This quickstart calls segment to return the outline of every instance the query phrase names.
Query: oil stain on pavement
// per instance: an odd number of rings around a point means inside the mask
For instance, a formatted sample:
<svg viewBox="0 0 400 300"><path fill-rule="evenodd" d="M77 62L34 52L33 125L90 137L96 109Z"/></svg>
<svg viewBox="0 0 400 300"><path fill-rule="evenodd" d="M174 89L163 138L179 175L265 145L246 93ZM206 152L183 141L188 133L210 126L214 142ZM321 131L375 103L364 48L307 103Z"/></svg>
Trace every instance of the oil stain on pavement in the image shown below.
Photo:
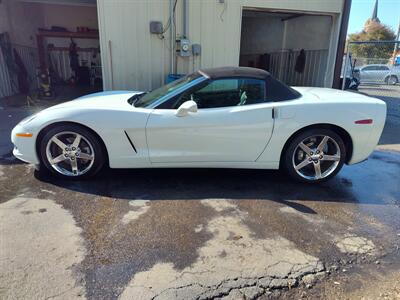
<svg viewBox="0 0 400 300"><path fill-rule="evenodd" d="M107 171L94 180L75 182L33 176L33 170L29 165L0 161L1 187L0 201L1 243L0 297L5 299L20 298L44 298L48 297L102 299L252 299L291 295L299 296L295 290L316 293L318 289L308 290L317 281L327 281L341 274L343 269L350 270L364 265L378 268L374 262L387 260L388 264L399 260L400 228L400 153L376 151L367 162L345 168L334 180L316 186L293 183L278 172L254 170L123 170Z"/></svg>

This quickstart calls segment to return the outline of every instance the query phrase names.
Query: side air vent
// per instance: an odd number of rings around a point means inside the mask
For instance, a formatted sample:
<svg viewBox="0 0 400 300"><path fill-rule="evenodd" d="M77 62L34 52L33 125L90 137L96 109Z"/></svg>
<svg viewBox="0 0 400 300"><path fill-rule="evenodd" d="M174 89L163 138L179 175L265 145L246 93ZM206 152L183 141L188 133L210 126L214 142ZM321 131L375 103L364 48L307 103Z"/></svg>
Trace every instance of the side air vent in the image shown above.
<svg viewBox="0 0 400 300"><path fill-rule="evenodd" d="M134 145L126 131L124 131L125 134L130 144L135 152L136 154L137 152L137 151Z"/></svg>

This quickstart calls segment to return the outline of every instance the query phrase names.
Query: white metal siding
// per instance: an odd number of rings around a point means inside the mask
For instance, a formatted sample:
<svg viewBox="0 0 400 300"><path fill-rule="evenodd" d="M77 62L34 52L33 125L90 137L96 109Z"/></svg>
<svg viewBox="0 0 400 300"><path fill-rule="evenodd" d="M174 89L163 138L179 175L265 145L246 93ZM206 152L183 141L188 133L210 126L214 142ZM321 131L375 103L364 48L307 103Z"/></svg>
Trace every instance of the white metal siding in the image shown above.
<svg viewBox="0 0 400 300"><path fill-rule="evenodd" d="M98 6L101 52L102 54L104 89L131 89L148 90L160 86L164 81L165 77L170 71L170 31L166 31L165 40L149 33L149 21L161 21L166 24L169 17L169 0L97 0ZM260 8L299 11L328 14L334 16L331 37L330 49L327 60L328 69L332 67L332 72L326 75L325 86L332 84L334 62L336 53L339 23L344 0L226 0L223 5L216 0L188 0L189 9L188 36L191 43L199 43L202 48L202 54L198 57L178 58L177 65L177 73L187 73L202 67L212 67L230 65L237 66L239 62L241 22L242 8ZM178 0L176 11L176 31L178 35L182 32L182 0Z"/></svg>
<svg viewBox="0 0 400 300"><path fill-rule="evenodd" d="M149 22L155 20L161 21L165 24L167 22L169 13L169 1L156 0L148 1L132 1L117 0L113 1L99 0L98 5L100 36L104 84L104 89L135 89L148 90L159 86L163 83L162 79L168 71L169 61L169 44L168 39L169 32L166 33L166 39L161 39L155 35L149 34Z"/></svg>

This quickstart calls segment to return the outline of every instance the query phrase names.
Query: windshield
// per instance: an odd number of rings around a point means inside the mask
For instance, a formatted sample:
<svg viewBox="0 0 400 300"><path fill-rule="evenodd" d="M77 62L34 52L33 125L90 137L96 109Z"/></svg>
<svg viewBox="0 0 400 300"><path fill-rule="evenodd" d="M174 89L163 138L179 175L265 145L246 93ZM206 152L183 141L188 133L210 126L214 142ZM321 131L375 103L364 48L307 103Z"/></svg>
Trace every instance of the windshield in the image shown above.
<svg viewBox="0 0 400 300"><path fill-rule="evenodd" d="M145 94L141 94L133 104L136 107L147 107L151 105L159 99L164 96L174 91L188 83L200 77L201 75L196 72L191 74L172 82L160 87L160 88L156 89Z"/></svg>

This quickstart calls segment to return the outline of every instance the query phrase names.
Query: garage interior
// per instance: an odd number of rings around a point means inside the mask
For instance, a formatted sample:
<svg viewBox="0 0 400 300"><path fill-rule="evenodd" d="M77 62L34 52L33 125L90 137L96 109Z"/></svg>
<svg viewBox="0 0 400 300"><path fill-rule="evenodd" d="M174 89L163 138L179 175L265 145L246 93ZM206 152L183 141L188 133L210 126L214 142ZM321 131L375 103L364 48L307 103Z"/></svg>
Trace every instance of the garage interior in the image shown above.
<svg viewBox="0 0 400 300"><path fill-rule="evenodd" d="M102 90L102 77L96 1L88 0L4 0L2 4L6 10L6 15L9 19L0 29L0 77L1 83L0 98L5 97L9 105L20 105L25 101L29 105L41 100L59 102L72 99L85 94Z"/></svg>
<svg viewBox="0 0 400 300"><path fill-rule="evenodd" d="M239 66L255 67L267 70L275 77L289 85L296 86L314 86L323 87L326 79L327 64L330 45L332 26L332 17L327 15L314 15L303 13L295 13L291 12L245 9L242 15L242 25L241 34L240 57Z"/></svg>

